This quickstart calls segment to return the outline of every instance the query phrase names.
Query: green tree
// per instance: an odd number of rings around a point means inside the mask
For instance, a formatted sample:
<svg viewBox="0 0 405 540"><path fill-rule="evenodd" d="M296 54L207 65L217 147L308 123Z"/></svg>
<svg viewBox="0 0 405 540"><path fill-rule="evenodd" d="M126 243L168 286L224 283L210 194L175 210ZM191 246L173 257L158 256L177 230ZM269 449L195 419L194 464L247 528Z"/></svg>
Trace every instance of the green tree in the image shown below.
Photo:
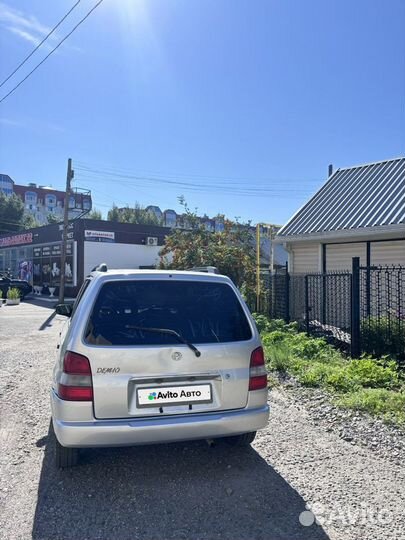
<svg viewBox="0 0 405 540"><path fill-rule="evenodd" d="M22 222L22 228L24 229L28 229L35 228L43 226L40 222L37 221L35 217L31 214L27 213L25 213Z"/></svg>
<svg viewBox="0 0 405 540"><path fill-rule="evenodd" d="M47 216L47 220L48 224L51 224L58 223L62 220L53 214L49 213Z"/></svg>
<svg viewBox="0 0 405 540"><path fill-rule="evenodd" d="M119 222L120 222L120 213L118 207L117 207L114 202L112 208L108 211L107 218L108 221Z"/></svg>
<svg viewBox="0 0 405 540"><path fill-rule="evenodd" d="M214 266L218 268L219 272L230 277L240 289L249 303L254 300L255 278L255 247L249 224L243 224L223 219L224 230L220 232L210 232L205 228L197 214L189 209L183 197L179 201L185 209L184 220L188 225L188 230L174 229L166 239L165 245L160 252L160 267L162 268L182 270L200 266Z"/></svg>
<svg viewBox="0 0 405 540"><path fill-rule="evenodd" d="M108 220L117 222L148 225L163 226L163 220L158 218L155 214L142 207L139 203L135 203L134 207L132 208L128 206L120 209L114 204L112 208L109 211L107 217Z"/></svg>
<svg viewBox="0 0 405 540"><path fill-rule="evenodd" d="M88 213L86 217L89 219L98 220L103 220L101 211L95 208Z"/></svg>
<svg viewBox="0 0 405 540"><path fill-rule="evenodd" d="M0 193L0 234L5 233L18 231L24 228L24 205L21 198L14 194L8 196L1 192Z"/></svg>

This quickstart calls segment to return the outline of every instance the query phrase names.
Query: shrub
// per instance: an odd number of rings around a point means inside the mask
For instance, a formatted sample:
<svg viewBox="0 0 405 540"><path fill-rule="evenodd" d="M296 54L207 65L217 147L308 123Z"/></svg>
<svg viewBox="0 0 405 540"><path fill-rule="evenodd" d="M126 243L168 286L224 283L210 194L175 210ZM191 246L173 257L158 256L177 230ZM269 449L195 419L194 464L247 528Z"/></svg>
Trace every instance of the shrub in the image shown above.
<svg viewBox="0 0 405 540"><path fill-rule="evenodd" d="M295 355L301 358L309 360L317 360L325 357L330 359L331 352L335 353L334 349L322 338L315 338L307 336L305 333L301 332L293 336L290 341L291 349Z"/></svg>
<svg viewBox="0 0 405 540"><path fill-rule="evenodd" d="M9 288L7 292L7 298L11 300L15 300L20 298L21 294L19 289L17 288Z"/></svg>
<svg viewBox="0 0 405 540"><path fill-rule="evenodd" d="M271 319L265 315L256 313L252 313L253 317L255 320L258 330L262 334L273 332L278 330L284 333L298 333L298 323L294 322L287 324L281 319Z"/></svg>
<svg viewBox="0 0 405 540"><path fill-rule="evenodd" d="M360 385L366 387L371 387L375 388L382 387L388 388L397 386L399 381L395 362L393 361L388 362L385 366L380 364L378 361L368 357L364 357L349 362L346 371L348 377L354 379Z"/></svg>
<svg viewBox="0 0 405 540"><path fill-rule="evenodd" d="M363 350L375 356L380 357L390 352L396 354L403 355L405 350L405 322L400 316L384 317L373 317L371 316L361 321L361 337Z"/></svg>
<svg viewBox="0 0 405 540"><path fill-rule="evenodd" d="M326 376L328 372L328 367L324 364L317 363L313 363L305 366L300 365L301 369L297 372L297 378L300 383L305 386L316 387L321 385Z"/></svg>
<svg viewBox="0 0 405 540"><path fill-rule="evenodd" d="M348 392L359 389L361 386L357 380L349 376L347 366L336 366L328 375L325 379L325 384L330 387L337 391L342 392Z"/></svg>
<svg viewBox="0 0 405 540"><path fill-rule="evenodd" d="M277 330L262 336L262 341L263 345L268 346L274 345L275 344L279 344L287 340L289 335L279 330Z"/></svg>
<svg viewBox="0 0 405 540"><path fill-rule="evenodd" d="M268 332L269 330L269 319L264 315L256 313L252 313L253 317L256 323L257 328L259 332L259 333Z"/></svg>

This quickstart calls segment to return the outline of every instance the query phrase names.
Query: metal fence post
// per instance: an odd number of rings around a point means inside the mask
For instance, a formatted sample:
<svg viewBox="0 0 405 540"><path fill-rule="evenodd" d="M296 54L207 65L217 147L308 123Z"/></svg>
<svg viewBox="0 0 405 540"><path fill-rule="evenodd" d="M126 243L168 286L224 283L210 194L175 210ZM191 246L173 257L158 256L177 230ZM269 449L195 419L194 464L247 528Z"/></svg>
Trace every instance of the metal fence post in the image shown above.
<svg viewBox="0 0 405 540"><path fill-rule="evenodd" d="M360 273L360 258L355 256L352 260L352 271L351 302L351 356L354 358L359 358L361 350L360 343Z"/></svg>
<svg viewBox="0 0 405 540"><path fill-rule="evenodd" d="M321 320L322 324L326 324L327 323L326 316L326 311L327 299L326 295L327 289L327 282L326 273L322 274L321 291Z"/></svg>
<svg viewBox="0 0 405 540"><path fill-rule="evenodd" d="M309 304L309 276L305 274L305 316L306 332L309 336L310 329L309 320L310 309Z"/></svg>
<svg viewBox="0 0 405 540"><path fill-rule="evenodd" d="M366 273L366 310L367 316L370 316L371 312L371 251L370 242L367 242L366 247L367 245L366 258L366 264L367 268Z"/></svg>
<svg viewBox="0 0 405 540"><path fill-rule="evenodd" d="M290 276L288 268L288 262L286 262L286 268L285 289L285 296L286 300L285 305L285 321L288 325L290 322Z"/></svg>

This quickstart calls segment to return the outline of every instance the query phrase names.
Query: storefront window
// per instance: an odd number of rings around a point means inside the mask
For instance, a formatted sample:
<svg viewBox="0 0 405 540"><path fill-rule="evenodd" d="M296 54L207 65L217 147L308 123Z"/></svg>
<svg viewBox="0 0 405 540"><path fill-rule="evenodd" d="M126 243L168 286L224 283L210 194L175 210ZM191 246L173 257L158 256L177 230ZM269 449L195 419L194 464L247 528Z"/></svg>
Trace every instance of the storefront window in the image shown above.
<svg viewBox="0 0 405 540"><path fill-rule="evenodd" d="M17 260L17 264L15 269L13 273L17 278L25 280L32 284L33 278L33 251L32 247L23 247L18 249Z"/></svg>
<svg viewBox="0 0 405 540"><path fill-rule="evenodd" d="M10 248L0 250L0 272L10 271L14 278L23 279L28 281L34 285L45 286L58 286L60 281L60 273L61 243L38 246L34 247L30 246ZM67 246L66 268L65 269L67 285L73 285L74 262L73 257L73 243L69 242Z"/></svg>
<svg viewBox="0 0 405 540"><path fill-rule="evenodd" d="M61 243L51 245L33 248L33 285L58 286L60 282ZM68 242L65 271L66 285L73 285L73 270L74 266L73 257L73 244Z"/></svg>

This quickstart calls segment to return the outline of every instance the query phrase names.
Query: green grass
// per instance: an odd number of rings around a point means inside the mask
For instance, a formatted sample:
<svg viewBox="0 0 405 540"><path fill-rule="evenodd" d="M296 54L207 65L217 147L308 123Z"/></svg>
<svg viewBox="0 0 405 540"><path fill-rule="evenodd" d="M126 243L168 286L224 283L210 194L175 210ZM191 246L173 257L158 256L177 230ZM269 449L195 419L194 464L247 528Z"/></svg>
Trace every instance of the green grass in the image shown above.
<svg viewBox="0 0 405 540"><path fill-rule="evenodd" d="M378 359L365 355L358 359L349 359L330 345L322 338L313 338L298 330L295 324L286 325L282 320L269 320L261 315L256 317L258 328L260 328L267 366L270 371L293 375L303 386L324 388L336 396L338 406L360 410L380 417L387 421L403 425L405 417L405 400L403 376L399 373L395 362L386 357Z"/></svg>
<svg viewBox="0 0 405 540"><path fill-rule="evenodd" d="M362 411L379 417L388 422L404 426L405 424L405 392L376 388L363 388L354 392L342 395L336 399L335 403L340 407Z"/></svg>
<svg viewBox="0 0 405 540"><path fill-rule="evenodd" d="M291 365L291 356L288 347L283 344L275 344L265 349L266 355L266 359L269 367L273 370L283 372L287 372Z"/></svg>

